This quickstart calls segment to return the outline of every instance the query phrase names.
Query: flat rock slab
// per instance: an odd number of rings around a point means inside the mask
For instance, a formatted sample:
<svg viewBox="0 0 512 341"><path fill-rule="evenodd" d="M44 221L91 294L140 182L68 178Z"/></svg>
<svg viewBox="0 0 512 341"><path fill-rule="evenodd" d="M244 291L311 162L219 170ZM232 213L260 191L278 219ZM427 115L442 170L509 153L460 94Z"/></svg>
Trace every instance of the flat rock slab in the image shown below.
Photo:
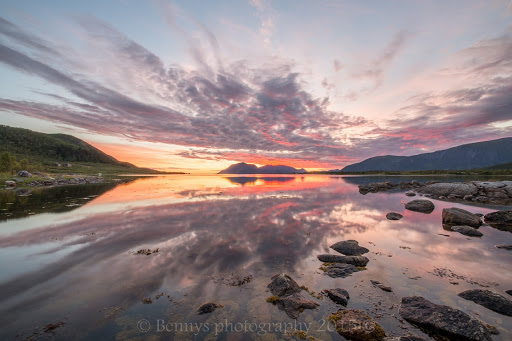
<svg viewBox="0 0 512 341"><path fill-rule="evenodd" d="M332 278L344 278L349 276L353 273L359 271L356 266L352 265L353 264L336 263L332 263L330 264L328 263L321 267L322 271L323 269L327 275Z"/></svg>
<svg viewBox="0 0 512 341"><path fill-rule="evenodd" d="M407 335L409 336L390 337L387 337L382 340L384 341L426 341L425 339L417 336L411 335Z"/></svg>
<svg viewBox="0 0 512 341"><path fill-rule="evenodd" d="M339 334L349 340L371 340L378 341L383 340L386 335L382 327L369 316L365 311L358 309L349 309L347 310L339 311L329 317L330 321L334 324Z"/></svg>
<svg viewBox="0 0 512 341"><path fill-rule="evenodd" d="M282 273L271 277L271 282L266 287L269 288L273 295L280 296L284 296L291 295L296 293L300 293L302 290L295 280L294 280L287 274Z"/></svg>
<svg viewBox="0 0 512 341"><path fill-rule="evenodd" d="M435 210L435 206L431 201L423 199L419 199L417 200L413 200L405 204L405 208L411 211L419 212L428 214Z"/></svg>
<svg viewBox="0 0 512 341"><path fill-rule="evenodd" d="M400 214L395 212L389 212L391 213L387 213L386 218L389 220L399 220L403 218L403 215Z"/></svg>
<svg viewBox="0 0 512 341"><path fill-rule="evenodd" d="M344 255L351 256L358 256L368 252L370 251L367 248L360 246L356 240L348 240L346 241L341 241L334 244L330 246L330 248Z"/></svg>
<svg viewBox="0 0 512 341"><path fill-rule="evenodd" d="M373 286L377 287L384 291L388 292L392 292L393 291L391 287L387 286L380 282L375 280L370 280Z"/></svg>
<svg viewBox="0 0 512 341"><path fill-rule="evenodd" d="M198 315L206 314L211 313L217 309L218 308L222 307L222 305L210 302L206 303L205 303L199 307L197 311Z"/></svg>
<svg viewBox="0 0 512 341"><path fill-rule="evenodd" d="M338 288L334 288L336 289L328 289L324 290L324 291L331 300L338 304L340 304L344 306L347 306L348 301L350 297L349 298L349 293L344 289Z"/></svg>
<svg viewBox="0 0 512 341"><path fill-rule="evenodd" d="M491 310L504 315L508 316L512 316L512 301L505 297L501 295L488 290L477 289L469 290L460 293L457 295L467 300L470 300Z"/></svg>
<svg viewBox="0 0 512 341"><path fill-rule="evenodd" d="M489 213L484 216L484 219L486 223L493 227L503 230L512 232L512 211L497 211L495 212Z"/></svg>
<svg viewBox="0 0 512 341"><path fill-rule="evenodd" d="M320 261L328 263L338 263L353 264L351 265L362 267L366 266L369 261L368 257L362 256L343 256L339 255L321 254L323 255L318 255L317 257Z"/></svg>
<svg viewBox="0 0 512 341"><path fill-rule="evenodd" d="M484 235L478 230L472 227L468 226L454 226L450 228L452 231L460 233L467 236L476 237L480 237Z"/></svg>
<svg viewBox="0 0 512 341"><path fill-rule="evenodd" d="M442 214L442 220L443 224L450 226L462 226L464 225L476 228L478 228L482 223L478 216L470 212L463 209L457 208L444 208Z"/></svg>
<svg viewBox="0 0 512 341"><path fill-rule="evenodd" d="M406 191L405 195L410 197L415 196L416 196L416 193L411 191L407 192Z"/></svg>
<svg viewBox="0 0 512 341"><path fill-rule="evenodd" d="M435 335L446 337L451 340L467 340L492 341L490 330L484 324L462 311L447 306L435 304L422 297L416 296L402 298L399 313L405 320L422 328Z"/></svg>
<svg viewBox="0 0 512 341"><path fill-rule="evenodd" d="M512 245L496 245L496 248L507 250L512 251Z"/></svg>

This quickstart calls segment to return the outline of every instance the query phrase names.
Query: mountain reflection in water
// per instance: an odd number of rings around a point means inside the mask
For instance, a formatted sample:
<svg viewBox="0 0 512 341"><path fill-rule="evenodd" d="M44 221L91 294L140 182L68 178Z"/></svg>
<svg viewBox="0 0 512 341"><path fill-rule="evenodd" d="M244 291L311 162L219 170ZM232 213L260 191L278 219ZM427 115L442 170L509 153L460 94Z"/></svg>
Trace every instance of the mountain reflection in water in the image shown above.
<svg viewBox="0 0 512 341"><path fill-rule="evenodd" d="M273 274L286 272L300 284L318 292L324 289L339 287L347 289L351 297L348 307L366 309L389 333L406 334L397 318L398 304L402 296L421 295L435 302L457 307L497 326L502 333L496 340L512 338L510 319L458 297L457 292L482 286L498 292L512 289L511 252L495 249L494 244L512 244L512 234L484 226L480 228L485 237L471 238L442 230L441 213L443 207L462 207L473 212L486 213L491 209L434 201L436 208L432 215L405 211L401 202L408 199L403 192L359 194L353 178L322 176L251 177L183 176L144 178L114 188L70 212L42 213L20 219L8 219L0 224L0 317L0 338L28 337L42 326L62 320L64 324L54 331L56 339L122 339L153 336L165 339L259 339L265 336L249 333L225 332L215 336L214 330L186 331L158 331L154 324L156 320L213 323L226 320L232 321L287 322L294 321L265 300L269 295L266 286ZM370 250L368 269L343 279L334 279L324 275L316 258L319 253L336 253L328 248L336 241L354 239ZM298 321L315 323L311 335L323 340L340 339L338 333L322 329L322 320L339 308L328 299L323 299L318 310L307 310L300 314ZM225 306L211 314L198 316L195 309L209 300ZM393 294L384 294L371 286L369 279L378 280L394 288ZM137 329L137 320L146 319L154 325L146 334ZM405 215L401 221L387 221L384 216L391 210ZM226 285L230 279L251 276L249 282L239 286ZM449 284L455 277L443 276L439 269L447 269L457 275L458 285ZM148 256L134 254L139 249L159 250ZM153 304L143 304L142 298L152 298ZM420 331L410 326L409 331L422 336ZM272 332L280 338L284 333Z"/></svg>

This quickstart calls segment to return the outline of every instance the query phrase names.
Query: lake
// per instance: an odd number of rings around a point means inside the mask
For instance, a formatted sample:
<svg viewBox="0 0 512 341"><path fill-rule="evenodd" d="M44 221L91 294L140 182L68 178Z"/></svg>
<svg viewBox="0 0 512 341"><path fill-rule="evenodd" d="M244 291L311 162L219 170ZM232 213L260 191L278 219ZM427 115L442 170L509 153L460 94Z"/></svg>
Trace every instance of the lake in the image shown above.
<svg viewBox="0 0 512 341"><path fill-rule="evenodd" d="M401 297L419 295L435 303L452 306L497 327L501 333L494 340L512 340L512 319L457 296L458 292L482 287L503 294L512 288L512 252L495 248L496 244L512 244L512 233L485 226L480 227L483 238L473 238L444 230L441 223L441 210L447 207L460 207L475 213L487 213L501 208L471 206L434 200L435 209L430 215L404 210L404 202L413 200L400 191L359 194L357 185L374 181L403 181L404 177L348 177L321 175L279 175L224 176L168 175L139 178L128 183L59 187L35 191L30 195L16 196L14 192L3 192L0 197L0 339L115 340L262 340L299 339L299 329L320 340L343 340L328 321L328 316L341 308L328 298L317 296L323 289L342 288L350 293L348 308L364 309L391 335L415 334L427 338L425 334L400 318L398 310ZM367 268L344 278L331 278L324 273L316 256L325 253L337 254L328 247L336 242L352 239L369 249ZM318 309L302 311L296 321L266 299L272 295L266 287L272 276L285 272L315 295L303 292L304 296L319 303ZM209 314L197 315L197 308L206 302L214 302L224 306ZM393 292L385 292L371 285L370 280L377 280L393 288ZM390 221L384 216L391 211L402 213L403 220ZM152 254L136 254L147 248Z"/></svg>

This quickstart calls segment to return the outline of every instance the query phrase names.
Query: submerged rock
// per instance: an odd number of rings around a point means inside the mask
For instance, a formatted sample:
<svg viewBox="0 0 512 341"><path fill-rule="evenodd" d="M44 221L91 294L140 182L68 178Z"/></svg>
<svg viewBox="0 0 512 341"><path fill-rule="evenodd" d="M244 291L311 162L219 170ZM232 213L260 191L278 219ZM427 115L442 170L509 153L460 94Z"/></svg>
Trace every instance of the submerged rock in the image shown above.
<svg viewBox="0 0 512 341"><path fill-rule="evenodd" d="M371 284L379 288L384 291L388 292L392 292L393 291L391 287L387 286L380 282L375 280L370 280Z"/></svg>
<svg viewBox="0 0 512 341"><path fill-rule="evenodd" d="M495 212L489 213L484 216L485 222L490 225L490 226L495 227L501 230L511 231L512 233L512 211L497 211Z"/></svg>
<svg viewBox="0 0 512 341"><path fill-rule="evenodd" d="M270 282L267 286L275 296L267 300L267 301L277 305L279 309L283 310L290 318L297 319L301 311L305 309L315 309L319 304L312 300L307 299L299 293L303 290L289 275L282 273L272 277Z"/></svg>
<svg viewBox="0 0 512 341"><path fill-rule="evenodd" d="M391 212L387 214L386 217L389 220L399 220L403 218L403 216L401 214L393 212Z"/></svg>
<svg viewBox="0 0 512 341"><path fill-rule="evenodd" d="M467 300L470 300L491 310L504 315L508 316L512 316L512 301L505 297L501 295L488 290L477 289L469 290L460 293L457 295Z"/></svg>
<svg viewBox="0 0 512 341"><path fill-rule="evenodd" d="M512 245L496 245L497 248L502 249L508 250L512 251Z"/></svg>
<svg viewBox="0 0 512 341"><path fill-rule="evenodd" d="M351 264L355 266L359 266L362 267L366 266L369 261L368 257L362 256L343 256L339 255L321 254L323 255L318 255L317 257L320 261L328 263L340 263Z"/></svg>
<svg viewBox="0 0 512 341"><path fill-rule="evenodd" d="M472 227L478 228L482 223L478 216L470 212L463 209L457 208L444 208L442 214L442 218L443 224L450 226L459 226L466 225Z"/></svg>
<svg viewBox="0 0 512 341"><path fill-rule="evenodd" d="M347 310L339 311L328 318L334 325L339 334L349 340L369 340L378 341L383 340L386 335L382 327L369 316L365 311L358 309L349 309Z"/></svg>
<svg viewBox="0 0 512 341"><path fill-rule="evenodd" d="M450 228L452 231L460 233L467 236L478 237L480 237L484 235L478 230L472 227L468 226L454 226Z"/></svg>
<svg viewBox="0 0 512 341"><path fill-rule="evenodd" d="M384 341L426 341L426 340L420 337L413 335L409 335L407 336L391 337L387 337L382 340Z"/></svg>
<svg viewBox="0 0 512 341"><path fill-rule="evenodd" d="M338 304L340 304L344 306L347 306L348 301L349 297L349 293L344 289L338 288L334 288L336 289L328 289L324 290L324 291L331 300Z"/></svg>
<svg viewBox="0 0 512 341"><path fill-rule="evenodd" d="M423 328L433 334L446 337L452 340L468 340L491 341L490 331L486 326L476 319L461 311L444 305L438 305L433 303L422 297L416 296L411 297L406 297L402 298L399 314L406 320L411 323Z"/></svg>
<svg viewBox="0 0 512 341"><path fill-rule="evenodd" d="M222 307L223 306L215 303L209 302L207 303L205 303L199 307L197 311L198 315L207 314L207 313L211 313L217 309L218 308Z"/></svg>
<svg viewBox="0 0 512 341"><path fill-rule="evenodd" d="M431 201L423 199L417 199L419 200L414 200L407 203L406 202L405 208L412 211L424 213L431 213L435 208L435 206Z"/></svg>
<svg viewBox="0 0 512 341"><path fill-rule="evenodd" d="M341 241L334 244L330 246L330 248L342 254L349 256L358 256L368 252L370 251L367 248L359 246L358 242L355 240L349 240L345 241Z"/></svg>
<svg viewBox="0 0 512 341"><path fill-rule="evenodd" d="M333 278L342 278L350 276L352 273L357 272L359 271L356 266L352 265L353 264L335 263L325 263L320 269L326 272L327 275Z"/></svg>
<svg viewBox="0 0 512 341"><path fill-rule="evenodd" d="M416 196L416 193L411 191L409 191L405 193L405 195L410 197L415 196Z"/></svg>
<svg viewBox="0 0 512 341"><path fill-rule="evenodd" d="M504 292L506 292L506 293L512 296L512 290L508 290Z"/></svg>

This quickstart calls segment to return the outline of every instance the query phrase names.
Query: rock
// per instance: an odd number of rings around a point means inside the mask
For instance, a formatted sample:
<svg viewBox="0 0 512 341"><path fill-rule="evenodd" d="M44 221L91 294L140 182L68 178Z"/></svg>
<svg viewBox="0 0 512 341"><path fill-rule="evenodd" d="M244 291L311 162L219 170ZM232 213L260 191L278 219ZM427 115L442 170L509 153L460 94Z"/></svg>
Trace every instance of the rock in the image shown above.
<svg viewBox="0 0 512 341"><path fill-rule="evenodd" d="M355 266L364 267L369 261L368 257L362 256L344 256L336 255L325 254L321 255L316 256L320 261L328 263L340 263L351 264Z"/></svg>
<svg viewBox="0 0 512 341"><path fill-rule="evenodd" d="M405 193L405 195L410 197L415 196L416 196L416 193L411 191L409 191Z"/></svg>
<svg viewBox="0 0 512 341"><path fill-rule="evenodd" d="M24 170L21 170L23 171L19 171L17 175L20 177L32 177L32 173L31 175L28 171Z"/></svg>
<svg viewBox="0 0 512 341"><path fill-rule="evenodd" d="M490 331L486 326L476 319L461 311L447 306L434 304L422 297L414 296L412 297L406 297L402 298L399 313L404 319L413 324L425 329L431 333L449 338L451 340L468 340L491 341Z"/></svg>
<svg viewBox="0 0 512 341"><path fill-rule="evenodd" d="M5 183L5 187L16 187L16 182L14 181L6 180Z"/></svg>
<svg viewBox="0 0 512 341"><path fill-rule="evenodd" d="M447 197L450 195L457 195L462 197L466 195L476 195L479 191L477 186L472 183L434 183L436 184L431 184L424 187L421 190L422 193L429 194L436 196L442 196Z"/></svg>
<svg viewBox="0 0 512 341"><path fill-rule="evenodd" d="M403 218L403 216L401 214L393 212L391 212L387 214L386 217L389 220L399 220Z"/></svg>
<svg viewBox="0 0 512 341"><path fill-rule="evenodd" d="M466 194L463 198L463 200L470 201L473 199L473 195L469 194L467 196Z"/></svg>
<svg viewBox="0 0 512 341"><path fill-rule="evenodd" d="M329 277L333 278L344 278L350 276L352 273L360 271L353 265L351 264L335 263L331 263L333 264L327 264L321 267L320 269L324 270Z"/></svg>
<svg viewBox="0 0 512 341"><path fill-rule="evenodd" d="M290 317L294 319L298 318L300 312L306 309L315 309L319 304L315 301L304 298L300 293L302 289L291 277L286 274L282 273L272 277L270 282L267 286L274 295L275 299L266 301L274 303Z"/></svg>
<svg viewBox="0 0 512 341"><path fill-rule="evenodd" d="M370 251L367 248L359 246L358 242L354 240L349 240L345 241L341 241L334 244L329 247L342 254L349 256L358 256L368 252Z"/></svg>
<svg viewBox="0 0 512 341"><path fill-rule="evenodd" d="M478 230L472 227L463 225L465 226L455 226L451 227L451 230L457 232L458 232L464 235L474 237L480 237L484 235Z"/></svg>
<svg viewBox="0 0 512 341"><path fill-rule="evenodd" d="M512 245L496 245L497 248L502 249L508 250L512 251Z"/></svg>
<svg viewBox="0 0 512 341"><path fill-rule="evenodd" d="M418 200L414 200L407 203L406 202L405 208L412 211L424 213L431 213L435 208L435 206L431 201L427 200L422 199Z"/></svg>
<svg viewBox="0 0 512 341"><path fill-rule="evenodd" d="M512 296L512 290L507 290L506 293Z"/></svg>
<svg viewBox="0 0 512 341"><path fill-rule="evenodd" d="M388 292L392 292L392 288L388 286L386 286L382 283L378 281L374 280L370 280L371 284L379 288L384 291Z"/></svg>
<svg viewBox="0 0 512 341"><path fill-rule="evenodd" d="M384 341L426 341L426 340L420 337L413 335L409 335L407 336L391 337L387 337L382 340Z"/></svg>
<svg viewBox="0 0 512 341"><path fill-rule="evenodd" d="M298 284L289 276L286 274L282 273L271 277L271 282L266 287L269 288L273 295L280 296L285 296L301 292L302 290Z"/></svg>
<svg viewBox="0 0 512 341"><path fill-rule="evenodd" d="M466 225L472 227L478 228L482 223L478 216L468 211L458 208L444 208L442 214L442 218L443 224L450 226L459 226Z"/></svg>
<svg viewBox="0 0 512 341"><path fill-rule="evenodd" d="M478 289L474 289L472 290L468 290L460 293L457 295L467 300L470 300L491 310L504 315L508 316L512 316L512 301L507 298L503 296L488 290Z"/></svg>
<svg viewBox="0 0 512 341"><path fill-rule="evenodd" d="M511 231L512 233L512 211L497 211L495 212L489 213L484 216L485 222L490 225L490 226L495 227L501 230Z"/></svg>
<svg viewBox="0 0 512 341"><path fill-rule="evenodd" d="M199 307L197 311L198 315L200 315L210 313L214 311L218 308L222 307L223 306L215 303L209 302L210 303L205 303Z"/></svg>
<svg viewBox="0 0 512 341"><path fill-rule="evenodd" d="M349 340L369 340L380 341L387 335L379 324L373 321L371 317L367 315L365 311L358 309L347 309L349 310L339 311L328 318L334 325L340 335Z"/></svg>
<svg viewBox="0 0 512 341"><path fill-rule="evenodd" d="M349 293L344 289L338 288L334 288L336 289L328 289L324 290L324 291L331 300L338 304L340 304L344 306L347 306L348 301L349 297Z"/></svg>

